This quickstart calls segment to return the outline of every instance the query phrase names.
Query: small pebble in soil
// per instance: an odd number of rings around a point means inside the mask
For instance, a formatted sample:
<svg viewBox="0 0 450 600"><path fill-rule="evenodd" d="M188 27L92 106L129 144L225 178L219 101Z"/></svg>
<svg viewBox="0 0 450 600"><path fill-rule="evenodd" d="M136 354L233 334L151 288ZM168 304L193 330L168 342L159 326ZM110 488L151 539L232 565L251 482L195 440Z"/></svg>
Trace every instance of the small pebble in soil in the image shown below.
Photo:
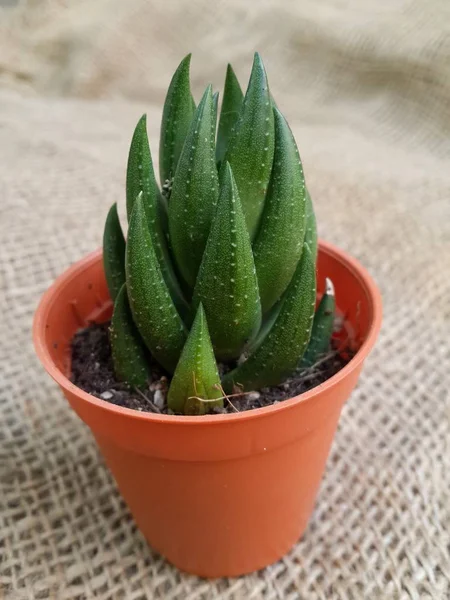
<svg viewBox="0 0 450 600"><path fill-rule="evenodd" d="M72 382L85 391L99 398L120 406L134 409L143 412L174 414L167 406L166 399L170 383L166 373L149 357L151 372L147 388L141 390L133 389L115 378L108 333L109 323L93 324L75 334L71 347ZM347 348L345 352L338 352L336 348L330 348L329 354L320 361L317 366L309 369L287 380L280 385L240 395L234 395L225 403L224 408L215 408L212 414L219 414L239 412L276 404L281 401L294 397L319 385L343 368L349 361L352 354ZM219 373L225 373L231 368L227 365L219 365Z"/></svg>

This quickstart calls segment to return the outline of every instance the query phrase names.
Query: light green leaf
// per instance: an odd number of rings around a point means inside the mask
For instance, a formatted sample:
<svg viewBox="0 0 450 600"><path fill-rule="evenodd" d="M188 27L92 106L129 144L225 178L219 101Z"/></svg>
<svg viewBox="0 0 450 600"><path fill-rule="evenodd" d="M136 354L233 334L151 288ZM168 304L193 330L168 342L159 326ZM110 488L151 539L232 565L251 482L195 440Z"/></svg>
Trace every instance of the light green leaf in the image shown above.
<svg viewBox="0 0 450 600"><path fill-rule="evenodd" d="M200 303L194 322L187 339L170 385L168 396L168 407L176 413L193 414L201 415L207 413L214 407L223 407L223 402L219 376L204 311Z"/></svg>

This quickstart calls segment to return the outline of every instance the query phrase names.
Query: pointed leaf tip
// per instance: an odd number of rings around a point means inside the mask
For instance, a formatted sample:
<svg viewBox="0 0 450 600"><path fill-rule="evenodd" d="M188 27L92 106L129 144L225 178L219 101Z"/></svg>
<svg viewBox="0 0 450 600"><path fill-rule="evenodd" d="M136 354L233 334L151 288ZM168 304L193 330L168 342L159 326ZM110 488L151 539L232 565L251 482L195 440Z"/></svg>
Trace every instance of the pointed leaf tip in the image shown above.
<svg viewBox="0 0 450 600"><path fill-rule="evenodd" d="M103 237L103 261L105 276L111 298L114 302L125 280L125 241L118 216L117 205L115 202L111 207L109 211L106 219Z"/></svg>
<svg viewBox="0 0 450 600"><path fill-rule="evenodd" d="M264 64L261 56L259 52L257 51L255 51L254 56L254 63L258 63L260 66L264 66Z"/></svg>
<svg viewBox="0 0 450 600"><path fill-rule="evenodd" d="M127 216L129 221L133 209L134 203L139 193L143 192L143 198L149 224L155 219L158 191L149 144L146 123L146 116L144 113L139 120L134 130L130 146L128 158L126 180L126 196Z"/></svg>
<svg viewBox="0 0 450 600"><path fill-rule="evenodd" d="M159 155L160 159L160 172L161 184L171 180L175 173L181 151L195 110L195 106L190 87L190 66L191 54L188 54L180 63L170 83L164 105L161 127Z"/></svg>
<svg viewBox="0 0 450 600"><path fill-rule="evenodd" d="M311 337L306 351L301 361L297 370L298 372L315 364L330 348L330 343L333 331L336 307L334 287L330 278L325 278L325 290L318 307L315 313L312 328Z"/></svg>
<svg viewBox="0 0 450 600"><path fill-rule="evenodd" d="M219 376L212 346L209 335L207 322L203 306L200 304L197 310L196 316L175 371L168 394L168 405L175 413L194 414L204 414L210 411L215 406L223 406L223 402Z"/></svg>
<svg viewBox="0 0 450 600"><path fill-rule="evenodd" d="M264 205L264 201L273 161L274 141L274 120L267 77L262 62L255 56L247 90L233 134L229 142L225 157L231 164L241 199L248 229L252 240L256 234Z"/></svg>
<svg viewBox="0 0 450 600"><path fill-rule="evenodd" d="M223 99L218 128L216 151L216 159L218 164L222 163L227 151L230 140L234 133L235 127L238 121L243 101L243 94L238 80L230 63L227 66L224 88Z"/></svg>
<svg viewBox="0 0 450 600"><path fill-rule="evenodd" d="M333 283L331 279L327 277L326 278L325 280L326 284L326 288L325 293L328 295L330 295L334 296L335 295L335 291Z"/></svg>
<svg viewBox="0 0 450 600"><path fill-rule="evenodd" d="M218 110L219 98L219 93L217 90L213 95L212 99L214 111L213 112L213 123L214 135L215 135L217 123Z"/></svg>

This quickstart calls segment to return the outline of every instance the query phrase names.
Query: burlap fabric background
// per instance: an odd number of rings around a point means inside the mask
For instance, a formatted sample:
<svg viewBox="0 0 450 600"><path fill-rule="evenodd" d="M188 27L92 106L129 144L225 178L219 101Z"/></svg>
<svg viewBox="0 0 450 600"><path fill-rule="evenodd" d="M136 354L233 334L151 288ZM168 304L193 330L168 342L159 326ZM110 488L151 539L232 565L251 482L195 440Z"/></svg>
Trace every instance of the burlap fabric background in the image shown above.
<svg viewBox="0 0 450 600"><path fill-rule="evenodd" d="M211 599L445 599L450 597L450 468L448 390L450 382L450 144L450 85L449 4L443 2L275 2L31 2L18 5L3 0L0 16L0 148L1 255L0 386L0 596L9 599ZM386 309L381 339L367 364L358 388L344 410L314 514L304 538L282 561L256 574L233 580L207 582L180 574L147 546L131 519L86 427L73 415L56 386L37 363L29 336L32 318L39 296L61 270L99 245L106 211L113 201L124 202L124 166L132 128L142 112L147 110L154 155L163 93L182 54L193 49L193 81L197 98L206 82L221 86L226 60L233 60L241 77L247 77L253 49L264 52L273 92L295 131L318 214L321 235L353 253L370 269L381 287Z"/></svg>

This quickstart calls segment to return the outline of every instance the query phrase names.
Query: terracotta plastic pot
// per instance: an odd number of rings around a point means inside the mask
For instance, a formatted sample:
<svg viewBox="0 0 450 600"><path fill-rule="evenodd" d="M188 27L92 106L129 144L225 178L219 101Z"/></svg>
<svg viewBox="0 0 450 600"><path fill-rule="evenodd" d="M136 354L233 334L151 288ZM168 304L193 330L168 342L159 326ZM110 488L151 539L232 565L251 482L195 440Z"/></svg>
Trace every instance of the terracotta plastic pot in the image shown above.
<svg viewBox="0 0 450 600"><path fill-rule="evenodd" d="M63 273L43 296L35 316L33 333L37 353L49 374L56 380L72 407L91 429L103 455L139 527L151 545L181 570L207 577L235 576L262 568L283 556L303 534L312 510L342 407L356 383L364 361L375 342L381 323L381 297L374 282L358 262L329 244L321 242L318 261L319 283L328 275L334 281L339 308L362 343L357 353L347 366L323 384L304 394L273 406L241 413L195 417L183 417L143 413L116 406L85 393L69 381L70 367L69 344L76 330L93 320L100 321L110 317L111 305L103 272L101 250L90 254Z"/></svg>

